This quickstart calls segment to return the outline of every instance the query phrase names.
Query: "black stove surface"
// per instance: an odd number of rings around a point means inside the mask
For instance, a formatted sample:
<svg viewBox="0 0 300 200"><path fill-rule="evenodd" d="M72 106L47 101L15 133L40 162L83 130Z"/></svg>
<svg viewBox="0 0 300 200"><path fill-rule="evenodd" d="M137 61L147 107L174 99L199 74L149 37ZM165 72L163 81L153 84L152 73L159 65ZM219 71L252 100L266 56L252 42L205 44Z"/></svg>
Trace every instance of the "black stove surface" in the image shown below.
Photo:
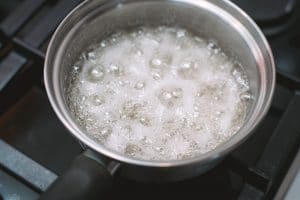
<svg viewBox="0 0 300 200"><path fill-rule="evenodd" d="M80 145L68 132L56 117L47 99L42 79L42 73L46 47L53 32L65 15L82 0L67 1L63 0L11 0L9 1L0 1L0 197L5 200L14 199L26 200L37 199L58 176L64 172L74 157L83 151ZM211 199L272 199L276 193L295 156L298 151L300 142L300 54L300 7L296 0L233 0L238 4L254 18L268 38L274 53L277 69L277 84L274 99L270 110L260 126L250 138L215 168L200 176L192 179L175 183L154 184L137 182L124 179L118 176L114 180L114 184L110 192L103 198L110 199L128 198L133 199L192 199L196 198Z"/></svg>

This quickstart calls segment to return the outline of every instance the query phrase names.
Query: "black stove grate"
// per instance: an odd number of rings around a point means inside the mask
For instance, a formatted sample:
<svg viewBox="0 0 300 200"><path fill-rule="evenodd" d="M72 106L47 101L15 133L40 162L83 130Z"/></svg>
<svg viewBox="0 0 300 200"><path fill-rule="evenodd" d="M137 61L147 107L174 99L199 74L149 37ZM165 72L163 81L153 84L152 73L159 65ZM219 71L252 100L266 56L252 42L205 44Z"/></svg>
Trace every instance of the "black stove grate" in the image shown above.
<svg viewBox="0 0 300 200"><path fill-rule="evenodd" d="M0 150L0 194L5 200L14 197L22 199L36 199L56 177L64 171L73 158L82 151L80 146L63 127L54 114L47 100L42 79L43 64L46 48L52 33L65 15L82 0L67 1L61 0L11 0L0 3ZM137 199L143 198L150 199L156 199L171 198L176 199L202 197L209 199L272 199L299 148L300 140L300 125L298 121L300 114L300 95L297 91L300 87L300 27L296 26L300 19L300 6L294 1L280 1L281 7L273 8L274 13L264 15L255 13L254 2L243 0L235 0L256 19L270 41L276 59L278 80L274 98L271 109L261 125L249 139L218 166L209 172L197 178L176 183L162 184L139 183L116 177L112 191L108 195L108 199L126 198ZM29 175L31 170L39 170L40 176ZM264 0L265 6L270 2L276 5L274 1ZM252 3L251 7L247 7L248 3ZM10 155L10 161L5 160Z"/></svg>

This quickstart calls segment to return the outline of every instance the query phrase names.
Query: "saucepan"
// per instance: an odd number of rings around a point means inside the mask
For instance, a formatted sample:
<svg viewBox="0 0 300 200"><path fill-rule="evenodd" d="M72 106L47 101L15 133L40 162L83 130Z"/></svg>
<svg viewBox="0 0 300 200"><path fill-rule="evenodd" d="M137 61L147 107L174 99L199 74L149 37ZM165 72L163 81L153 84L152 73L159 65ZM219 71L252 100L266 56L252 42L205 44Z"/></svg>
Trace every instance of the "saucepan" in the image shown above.
<svg viewBox="0 0 300 200"><path fill-rule="evenodd" d="M65 174L59 177L46 193L42 195L42 199L93 199L99 197L109 186L115 173L121 176L140 181L176 181L200 175L216 165L229 153L248 138L267 112L271 102L275 83L275 68L272 53L266 39L258 27L247 14L231 2L227 0L86 0L78 6L65 18L56 31L49 45L46 57L44 75L47 93L52 106L61 121L74 137L78 139L85 148L85 152L78 156ZM183 27L202 37L215 39L222 48L229 54L238 58L245 68L249 80L250 88L253 98L245 123L233 137L210 152L183 160L157 161L140 160L113 151L101 145L89 137L77 122L67 106L66 97L67 80L73 65L82 52L91 45L100 41L118 30L125 30L145 25L158 26L162 25Z"/></svg>

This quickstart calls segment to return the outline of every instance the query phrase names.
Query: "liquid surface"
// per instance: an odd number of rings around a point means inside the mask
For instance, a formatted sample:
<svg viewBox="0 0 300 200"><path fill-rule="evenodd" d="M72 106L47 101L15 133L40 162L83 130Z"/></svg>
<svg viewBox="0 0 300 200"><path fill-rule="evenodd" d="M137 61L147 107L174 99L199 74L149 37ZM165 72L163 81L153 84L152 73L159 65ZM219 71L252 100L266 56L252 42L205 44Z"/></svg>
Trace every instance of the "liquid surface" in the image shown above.
<svg viewBox="0 0 300 200"><path fill-rule="evenodd" d="M117 33L102 41L89 51L84 53L76 64L74 64L68 90L68 102L71 110L80 124L90 137L108 148L135 158L147 160L177 160L196 156L212 150L235 134L243 124L251 98L247 78L240 64L227 56L214 42L197 37L185 30L180 28L159 27L155 28L141 28L131 32Z"/></svg>

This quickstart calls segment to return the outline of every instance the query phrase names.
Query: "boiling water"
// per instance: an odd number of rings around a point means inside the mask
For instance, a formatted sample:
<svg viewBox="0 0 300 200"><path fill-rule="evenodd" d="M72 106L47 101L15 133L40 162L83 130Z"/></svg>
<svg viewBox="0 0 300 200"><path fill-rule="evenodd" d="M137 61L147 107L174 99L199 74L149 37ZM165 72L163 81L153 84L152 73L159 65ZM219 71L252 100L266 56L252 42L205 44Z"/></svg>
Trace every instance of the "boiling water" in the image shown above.
<svg viewBox="0 0 300 200"><path fill-rule="evenodd" d="M92 50L85 52L73 67L68 90L68 101L70 109L90 137L108 148L135 158L147 160L174 160L192 157L212 150L235 134L243 124L251 96L247 79L242 66L235 60L226 56L216 43L195 36L183 29L163 27L155 28L142 28L129 32L120 32L111 36L92 48Z"/></svg>

